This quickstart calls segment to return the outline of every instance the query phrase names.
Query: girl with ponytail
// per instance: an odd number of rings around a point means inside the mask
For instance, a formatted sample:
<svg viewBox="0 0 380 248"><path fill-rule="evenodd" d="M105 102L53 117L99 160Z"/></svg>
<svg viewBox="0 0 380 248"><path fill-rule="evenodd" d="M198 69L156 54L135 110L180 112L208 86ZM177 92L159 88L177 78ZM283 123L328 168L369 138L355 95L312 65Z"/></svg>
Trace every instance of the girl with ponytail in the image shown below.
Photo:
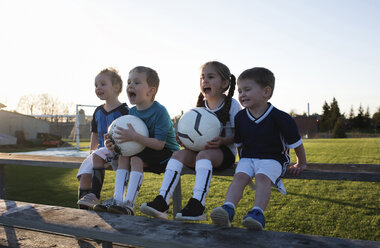
<svg viewBox="0 0 380 248"><path fill-rule="evenodd" d="M195 184L193 190L193 195L184 208L175 217L176 220L184 220L197 221L206 219L205 211L205 198L208 192L213 169L223 169L232 167L235 163L236 151L233 143L234 139L234 117L241 109L240 104L233 97L235 89L236 80L226 65L216 61L210 61L201 66L200 87L200 92L196 106L199 107L204 107L213 112L217 115L223 126L222 135L208 142L204 150L197 152L185 148L179 151L174 152L167 165L159 195L152 201L141 205L140 211L148 215L158 218L168 219L167 211L169 208L169 201L179 180L180 175L183 165L191 168L195 168ZM227 95L224 93L228 91Z"/></svg>

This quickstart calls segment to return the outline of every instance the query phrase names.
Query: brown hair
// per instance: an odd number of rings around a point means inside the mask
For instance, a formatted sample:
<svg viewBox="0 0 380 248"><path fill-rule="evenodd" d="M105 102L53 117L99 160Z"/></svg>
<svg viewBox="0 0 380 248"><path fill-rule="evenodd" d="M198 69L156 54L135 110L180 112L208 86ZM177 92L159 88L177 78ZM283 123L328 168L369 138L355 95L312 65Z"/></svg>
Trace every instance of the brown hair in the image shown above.
<svg viewBox="0 0 380 248"><path fill-rule="evenodd" d="M248 69L244 71L240 74L238 78L238 82L245 79L252 80L253 80L259 85L263 88L267 87L267 86L271 88L272 90L271 97L272 95L274 90L275 82L275 78L273 73L268 69L261 67L253 67L255 68Z"/></svg>
<svg viewBox="0 0 380 248"><path fill-rule="evenodd" d="M118 70L114 69L116 68L108 67L110 68L103 69L103 70L99 72L97 76L101 75L102 74L108 75L110 78L112 85L120 85L120 90L119 88L118 94L120 94L122 92L123 82L120 75L119 74Z"/></svg>
<svg viewBox="0 0 380 248"><path fill-rule="evenodd" d="M224 105L221 111L222 111L221 120L223 127L224 127L229 119L229 111L231 106L232 98L234 94L236 82L236 79L234 75L230 73L230 72L229 68L225 65L217 61L209 61L211 62L207 62L201 66L201 70L202 69L209 65L213 66L219 75L222 79L223 80L227 80L229 81L229 85L222 91L224 92L228 90L226 89L229 89ZM204 97L202 93L200 93L198 97L198 100L196 106L198 107L203 106L204 101ZM225 129L223 128L221 136L225 136Z"/></svg>
<svg viewBox="0 0 380 248"><path fill-rule="evenodd" d="M156 71L148 67L140 66L138 66L134 68L130 71L130 73L134 71L140 73L145 73L147 78L147 82L150 87L156 87L158 91L158 89L160 80L159 79L158 75Z"/></svg>

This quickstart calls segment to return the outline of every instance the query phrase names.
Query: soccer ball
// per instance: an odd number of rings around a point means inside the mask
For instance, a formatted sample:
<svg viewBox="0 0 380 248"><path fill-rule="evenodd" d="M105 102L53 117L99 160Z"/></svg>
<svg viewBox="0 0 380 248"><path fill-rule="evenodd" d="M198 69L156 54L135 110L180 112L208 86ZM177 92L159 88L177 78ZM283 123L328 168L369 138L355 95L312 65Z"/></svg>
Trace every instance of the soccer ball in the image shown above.
<svg viewBox="0 0 380 248"><path fill-rule="evenodd" d="M221 129L222 131L222 126L218 118L215 114L203 107L197 107L190 110L184 114L181 118L178 123L177 130L177 134L180 140L185 147L191 150L195 151L199 151L204 150L205 146L207 142L220 135Z"/></svg>
<svg viewBox="0 0 380 248"><path fill-rule="evenodd" d="M115 152L124 156L132 156L142 151L146 147L141 144L134 141L130 141L121 143L118 142L117 136L114 132L116 129L116 127L121 127L128 130L128 124L132 125L136 132L148 138L149 134L148 129L145 123L139 118L135 116L131 115L124 115L114 120L109 127L108 130L109 139L111 139L115 146Z"/></svg>

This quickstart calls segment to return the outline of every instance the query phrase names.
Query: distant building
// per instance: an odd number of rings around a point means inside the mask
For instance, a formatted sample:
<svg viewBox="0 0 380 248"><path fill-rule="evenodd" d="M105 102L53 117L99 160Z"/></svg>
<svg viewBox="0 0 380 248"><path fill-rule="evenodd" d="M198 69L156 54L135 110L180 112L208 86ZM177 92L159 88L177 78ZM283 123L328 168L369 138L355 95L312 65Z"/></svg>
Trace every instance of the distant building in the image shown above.
<svg viewBox="0 0 380 248"><path fill-rule="evenodd" d="M300 134L303 138L312 138L317 134L318 130L318 116L314 115L310 116L299 116L293 117L298 127Z"/></svg>
<svg viewBox="0 0 380 248"><path fill-rule="evenodd" d="M6 111L4 110L0 110L0 133L1 133L16 137L20 139L32 140L37 138L37 133L49 133L50 127L48 121L39 120L33 117L15 112Z"/></svg>

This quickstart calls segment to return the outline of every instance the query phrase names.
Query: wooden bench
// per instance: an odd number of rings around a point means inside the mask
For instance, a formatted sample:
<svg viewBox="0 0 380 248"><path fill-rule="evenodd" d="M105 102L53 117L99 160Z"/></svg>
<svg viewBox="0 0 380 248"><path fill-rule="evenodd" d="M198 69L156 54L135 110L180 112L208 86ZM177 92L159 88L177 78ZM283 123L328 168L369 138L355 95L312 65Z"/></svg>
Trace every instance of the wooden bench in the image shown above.
<svg viewBox="0 0 380 248"><path fill-rule="evenodd" d="M338 180L357 181L380 182L380 165L374 164L333 164L313 163L309 163L307 169L298 176L294 176L288 173L285 174L284 178L289 179L300 179L323 180ZM78 169L85 157L68 157L46 156L30 155L11 153L0 153L0 199L6 199L6 195L5 174L4 165L14 165L35 166L69 168ZM182 202L181 183L179 182L173 194L173 209L174 217L182 208ZM221 171L215 170L212 175L223 176L233 176L235 170L231 169L227 169ZM195 174L194 170L184 167L181 174Z"/></svg>
<svg viewBox="0 0 380 248"><path fill-rule="evenodd" d="M269 231L253 233L247 229L239 228L228 228L205 224L180 222L167 220L162 220L139 216L116 215L109 213L101 213L71 208L52 206L5 200L0 200L0 224L7 227L8 232L17 233L13 230L20 228L35 231L69 235L75 237L85 237L101 241L104 247L111 247L115 244L123 244L146 247L216 247L220 248L227 247L260 247L264 248L275 247L283 248L340 247L350 248L367 247L379 247L380 242L337 238ZM13 240L9 238L18 239L13 235L8 235L8 244Z"/></svg>

